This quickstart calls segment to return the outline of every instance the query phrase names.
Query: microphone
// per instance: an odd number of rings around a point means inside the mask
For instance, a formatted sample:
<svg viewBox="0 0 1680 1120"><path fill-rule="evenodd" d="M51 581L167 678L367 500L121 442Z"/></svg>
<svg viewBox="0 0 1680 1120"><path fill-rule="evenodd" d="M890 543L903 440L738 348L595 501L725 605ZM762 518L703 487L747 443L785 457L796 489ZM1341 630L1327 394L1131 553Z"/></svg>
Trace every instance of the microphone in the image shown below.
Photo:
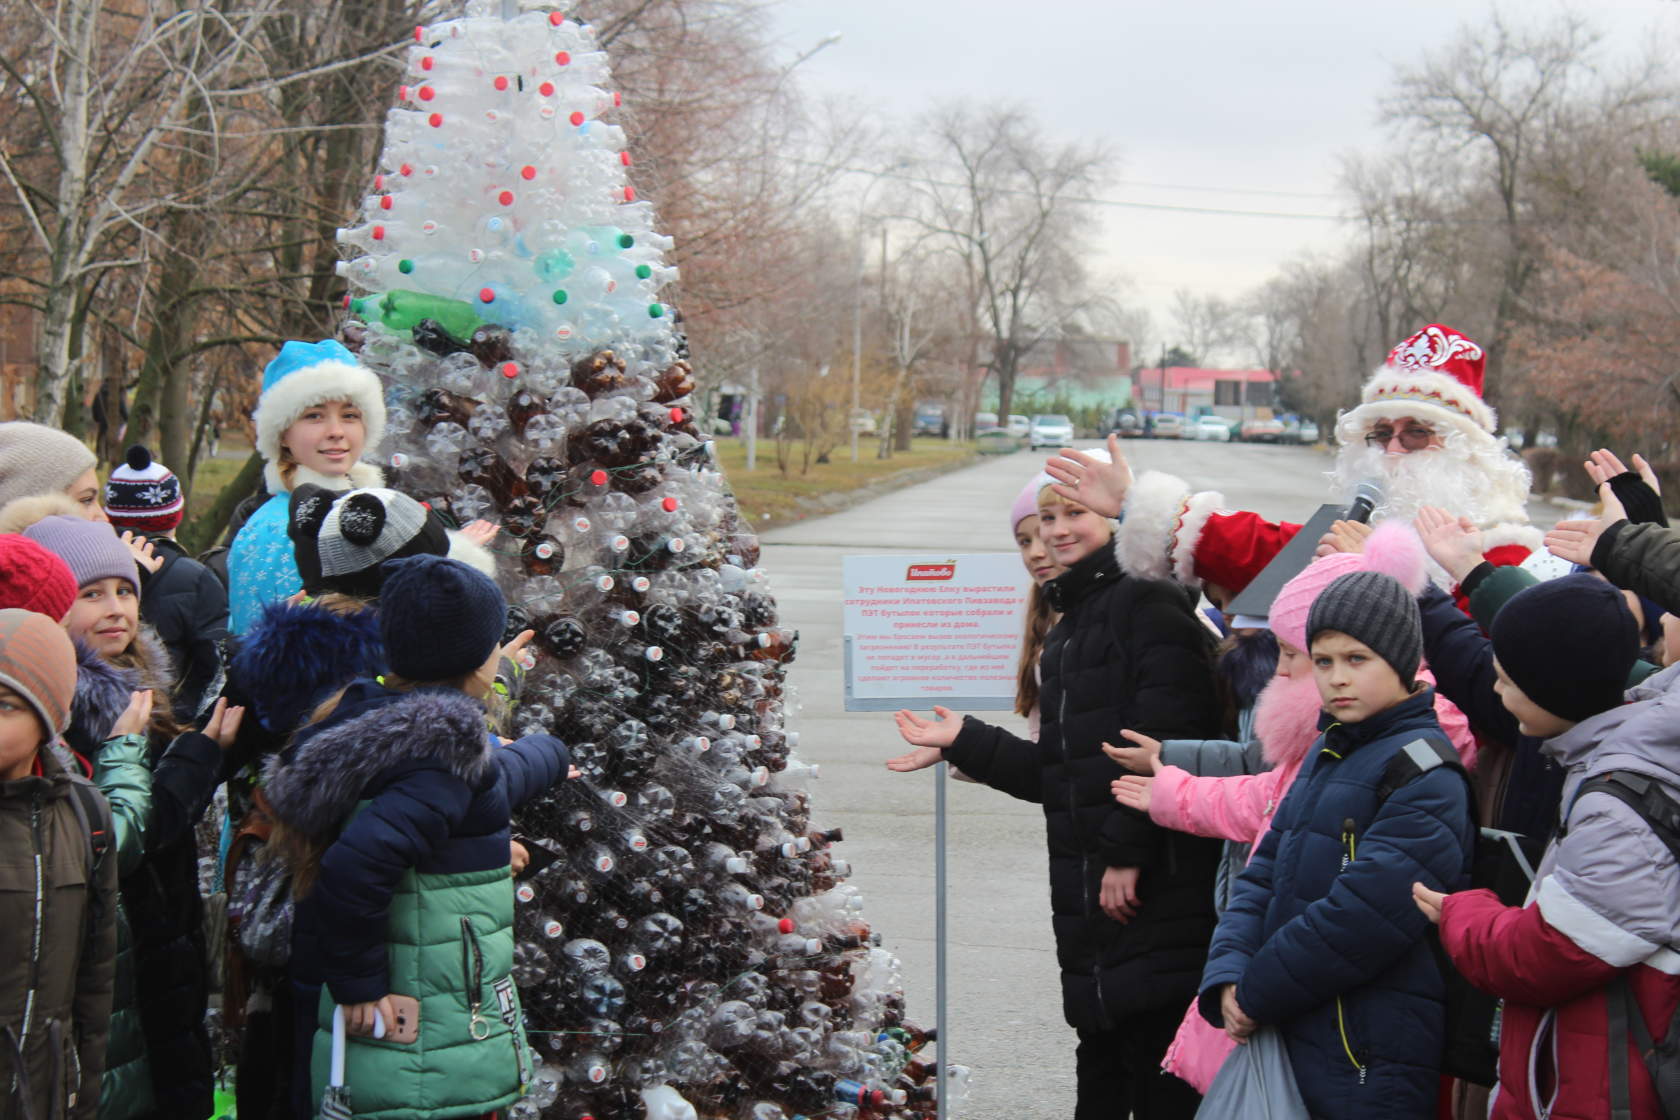
<svg viewBox="0 0 1680 1120"><path fill-rule="evenodd" d="M1377 479L1366 479L1357 485L1352 502L1346 511L1345 520L1368 524L1375 507L1383 501L1384 493L1381 481Z"/></svg>

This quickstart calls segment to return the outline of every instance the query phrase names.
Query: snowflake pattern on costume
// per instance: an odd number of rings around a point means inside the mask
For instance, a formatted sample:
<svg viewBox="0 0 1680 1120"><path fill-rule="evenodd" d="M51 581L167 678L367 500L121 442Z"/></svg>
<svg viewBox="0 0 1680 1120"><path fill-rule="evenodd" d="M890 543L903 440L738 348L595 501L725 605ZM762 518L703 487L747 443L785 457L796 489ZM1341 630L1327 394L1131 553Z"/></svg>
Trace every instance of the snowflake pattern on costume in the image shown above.
<svg viewBox="0 0 1680 1120"><path fill-rule="evenodd" d="M290 493L282 493L272 497L253 514L233 540L228 553L230 632L237 636L254 627L267 603L287 598L301 588L301 576L296 565L291 541L287 533Z"/></svg>

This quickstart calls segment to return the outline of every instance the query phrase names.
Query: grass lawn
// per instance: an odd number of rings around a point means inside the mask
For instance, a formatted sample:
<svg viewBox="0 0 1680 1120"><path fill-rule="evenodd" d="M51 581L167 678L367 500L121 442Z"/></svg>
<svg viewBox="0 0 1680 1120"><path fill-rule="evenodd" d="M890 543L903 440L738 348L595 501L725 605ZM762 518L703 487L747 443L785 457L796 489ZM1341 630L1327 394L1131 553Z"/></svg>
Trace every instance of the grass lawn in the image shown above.
<svg viewBox="0 0 1680 1120"><path fill-rule="evenodd" d="M757 530L802 519L825 510L811 501L819 496L853 490L888 479L899 473L952 466L975 458L974 444L928 438L915 439L909 452L896 452L891 459L876 459L877 440L871 438L860 441L860 462L852 463L848 443L834 449L828 463L812 463L809 474L799 474L801 444L792 446L788 476L783 477L776 464L774 441L759 440L755 471L747 472L745 441L721 437L716 442L718 459L745 517Z"/></svg>

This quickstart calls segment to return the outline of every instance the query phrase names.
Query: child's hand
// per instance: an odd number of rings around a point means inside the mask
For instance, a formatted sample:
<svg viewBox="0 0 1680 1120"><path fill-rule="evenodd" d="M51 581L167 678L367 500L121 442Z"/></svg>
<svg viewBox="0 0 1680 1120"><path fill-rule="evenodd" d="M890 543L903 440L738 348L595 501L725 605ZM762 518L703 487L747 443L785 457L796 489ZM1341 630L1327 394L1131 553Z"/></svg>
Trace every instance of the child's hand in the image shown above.
<svg viewBox="0 0 1680 1120"><path fill-rule="evenodd" d="M239 706L228 708L226 696L218 699L203 731L205 735L215 741L222 750L227 751L235 742L245 709Z"/></svg>
<svg viewBox="0 0 1680 1120"><path fill-rule="evenodd" d="M1133 480L1131 468L1120 449L1118 435L1111 433L1106 442L1111 461L1106 463L1078 450L1066 449L1046 462L1045 470L1055 481L1051 487L1066 500L1077 503L1102 516L1111 518L1119 516Z"/></svg>
<svg viewBox="0 0 1680 1120"><path fill-rule="evenodd" d="M388 995L379 1000L367 1003L344 1005L347 1033L364 1037L375 1036L376 1014L380 1021L380 1035L387 1034L397 1024L394 1011Z"/></svg>
<svg viewBox="0 0 1680 1120"><path fill-rule="evenodd" d="M1141 903L1138 894L1138 884L1142 869L1136 867L1107 867L1104 873L1100 889L1099 902L1102 909L1109 917L1123 924L1135 916Z"/></svg>
<svg viewBox="0 0 1680 1120"><path fill-rule="evenodd" d="M459 531L463 537L471 543L481 547L487 546L495 537L500 530L498 524L485 520L475 520L463 526Z"/></svg>
<svg viewBox="0 0 1680 1120"><path fill-rule="evenodd" d="M929 747L941 750L953 744L961 728L961 719L949 710L935 705L933 712L937 719L925 720L906 710L899 710L894 717L899 732L905 741L915 747Z"/></svg>
<svg viewBox="0 0 1680 1120"><path fill-rule="evenodd" d="M511 874L515 877L522 873L529 863L530 855L526 847L517 840L510 840L510 856Z"/></svg>
<svg viewBox="0 0 1680 1120"><path fill-rule="evenodd" d="M143 536L138 536L130 530L124 530L120 536L121 541L127 546L139 566L149 573L155 573L162 567L164 560L156 554L155 547Z"/></svg>
<svg viewBox="0 0 1680 1120"><path fill-rule="evenodd" d="M1120 736L1135 745L1128 747L1117 747L1105 742L1101 744L1104 753L1131 771L1144 774L1156 774L1164 767L1161 761L1161 742L1128 729L1120 731Z"/></svg>
<svg viewBox="0 0 1680 1120"><path fill-rule="evenodd" d="M1412 884L1412 896L1417 907L1432 924L1440 925L1442 913L1442 906L1447 894L1429 889L1419 881Z"/></svg>
<svg viewBox="0 0 1680 1120"><path fill-rule="evenodd" d="M1600 519L1589 521L1561 521L1545 535L1543 544L1549 552L1565 560L1588 567L1592 566L1592 555L1600 537L1609 525L1624 518L1620 504L1611 494L1605 504L1605 513ZM1611 504L1615 506L1615 514L1611 514Z"/></svg>
<svg viewBox="0 0 1680 1120"><path fill-rule="evenodd" d="M500 648L499 657L504 658L528 671L535 666L535 656L527 652L526 648L534 637L534 630L528 629L521 632L510 641Z"/></svg>
<svg viewBox="0 0 1680 1120"><path fill-rule="evenodd" d="M897 772L911 772L935 765L943 760L943 754L940 749L932 747L918 747L904 754L888 760L886 764L888 769Z"/></svg>
<svg viewBox="0 0 1680 1120"><path fill-rule="evenodd" d="M1258 1024L1244 1012L1237 1000L1235 984L1227 984L1221 992L1221 1011L1227 1034L1237 1043L1246 1043L1257 1028Z"/></svg>
<svg viewBox="0 0 1680 1120"><path fill-rule="evenodd" d="M1584 465L1596 488L1602 486L1621 474L1627 473L1628 469L1614 453L1606 449L1593 451ZM1660 481L1654 471L1643 457L1637 453L1632 456L1633 469L1649 487L1660 495L1661 490Z"/></svg>
<svg viewBox="0 0 1680 1120"><path fill-rule="evenodd" d="M1414 526L1429 556L1460 584L1483 559L1482 535L1473 522L1466 518L1456 518L1445 510L1435 507L1423 506L1414 520Z"/></svg>
<svg viewBox="0 0 1680 1120"><path fill-rule="evenodd" d="M145 734L149 727L154 701L153 694L149 689L131 692L129 704L113 725L106 739L113 739L128 735Z"/></svg>
<svg viewBox="0 0 1680 1120"><path fill-rule="evenodd" d="M577 766L569 766L567 776L567 780L576 780L582 777L582 772Z"/></svg>
<svg viewBox="0 0 1680 1120"><path fill-rule="evenodd" d="M1128 775L1111 782L1111 790L1116 801L1124 806L1147 813L1151 802L1151 788L1154 778L1135 775Z"/></svg>

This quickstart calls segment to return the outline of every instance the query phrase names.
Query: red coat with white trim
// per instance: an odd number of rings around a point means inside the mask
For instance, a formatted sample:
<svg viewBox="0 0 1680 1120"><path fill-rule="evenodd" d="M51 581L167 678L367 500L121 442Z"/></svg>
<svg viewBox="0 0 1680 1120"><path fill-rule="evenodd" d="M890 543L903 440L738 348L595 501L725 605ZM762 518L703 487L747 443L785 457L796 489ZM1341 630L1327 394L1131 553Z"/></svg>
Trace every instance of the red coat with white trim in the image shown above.
<svg viewBox="0 0 1680 1120"><path fill-rule="evenodd" d="M1450 894L1443 907L1440 937L1456 966L1473 984L1504 999L1498 1091L1492 1120L1586 1120L1609 1117L1609 1045L1605 987L1624 970L1652 1038L1662 1039L1680 998L1680 868L1671 852L1630 806L1605 793L1576 794L1587 778L1614 770L1633 771L1666 784L1671 796L1680 797L1680 693L1672 688L1680 673L1680 665L1660 673L1629 696L1638 701L1588 719L1542 747L1568 769L1564 793L1568 829L1545 853L1528 906L1505 908L1489 890ZM1629 1044L1631 1103L1634 1117L1660 1120L1662 1113L1642 1061Z"/></svg>

